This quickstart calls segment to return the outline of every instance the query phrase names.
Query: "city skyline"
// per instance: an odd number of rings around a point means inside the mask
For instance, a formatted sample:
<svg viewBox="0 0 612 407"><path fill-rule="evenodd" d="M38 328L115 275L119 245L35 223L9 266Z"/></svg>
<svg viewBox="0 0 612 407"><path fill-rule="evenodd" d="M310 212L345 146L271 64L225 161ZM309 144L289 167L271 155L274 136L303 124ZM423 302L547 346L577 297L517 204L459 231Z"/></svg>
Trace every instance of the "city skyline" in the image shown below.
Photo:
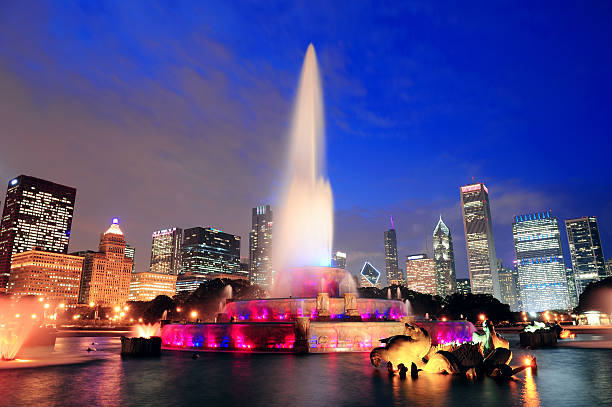
<svg viewBox="0 0 612 407"><path fill-rule="evenodd" d="M75 187L79 193L70 250L95 248L97 231L114 216L120 217L136 253L137 272L147 269L151 231L175 226L212 225L242 237L242 253L246 253L251 208L261 203L277 204L274 192L282 156L301 52L311 40L317 48L325 87L329 172L334 191L336 246L348 252L348 268L355 276L366 259L383 271L384 253L380 237L388 213L393 213L399 227L398 256L423 251L423 237L441 213L454 236L457 277L467 277L466 257L455 188L477 178L489 187L497 255L508 265L513 260L512 215L550 207L560 220L583 216L597 216L605 255L612 253L612 219L606 218L612 197L605 154L610 127L604 107L612 86L608 73L612 57L605 53L609 12L596 6L575 12L545 9L546 21L536 19L541 10L507 10L493 3L474 11L450 5L433 13L429 7L397 9L395 18L381 26L372 16L384 17L384 11L364 5L345 15L321 5L320 11L299 14L299 24L282 10L269 10L276 24L263 32L257 29L259 12L249 9L222 22L216 18L228 12L227 5L176 13L177 24L170 27L156 11L116 4L101 21L95 11L62 4L62 16L42 7L35 14L18 2L5 7L4 35L0 39L0 80L7 94L1 109L8 138L21 143L5 143L0 162L0 181L25 173ZM536 138L551 149L536 161L518 152L511 165L503 165L507 151L519 151ZM596 147L590 157L577 157L570 166L558 157L568 157L577 136ZM359 156L388 164L363 171L356 163ZM358 35L365 28L375 35L364 38ZM519 30L525 22L539 30ZM567 254L567 241L562 228L562 242ZM477 35L481 42L462 41ZM51 29L62 25L65 35ZM348 23L339 33L338 21ZM150 40L162 45L151 50ZM126 19L112 19L115 11ZM564 53L554 51L563 43ZM113 165L108 165L111 150Z"/></svg>

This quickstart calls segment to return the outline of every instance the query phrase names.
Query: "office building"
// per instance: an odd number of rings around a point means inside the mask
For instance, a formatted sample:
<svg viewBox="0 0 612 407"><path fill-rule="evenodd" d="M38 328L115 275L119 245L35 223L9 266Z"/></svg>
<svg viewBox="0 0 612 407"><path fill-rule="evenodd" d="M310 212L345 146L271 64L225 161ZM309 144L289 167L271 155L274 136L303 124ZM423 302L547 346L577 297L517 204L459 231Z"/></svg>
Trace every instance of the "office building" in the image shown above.
<svg viewBox="0 0 612 407"><path fill-rule="evenodd" d="M471 294L471 287L470 280L468 279L457 279L457 293L464 295Z"/></svg>
<svg viewBox="0 0 612 407"><path fill-rule="evenodd" d="M372 265L366 261L363 266L360 273L360 287L368 287L383 288L380 280L381 273Z"/></svg>
<svg viewBox="0 0 612 407"><path fill-rule="evenodd" d="M237 280L248 281L249 277L248 273L229 274L225 273L215 273L201 274L188 272L188 273L179 274L176 281L176 294L184 298L185 297L197 290L200 285L205 282L217 279L228 280Z"/></svg>
<svg viewBox="0 0 612 407"><path fill-rule="evenodd" d="M346 269L347 255L345 252L339 251L335 251L333 254L331 263L332 267L334 267L342 269Z"/></svg>
<svg viewBox="0 0 612 407"><path fill-rule="evenodd" d="M182 252L181 267L182 273L187 273L189 272L199 274L218 273L235 274L240 272L240 237L235 235L225 233L219 229L211 228L194 227L185 230Z"/></svg>
<svg viewBox="0 0 612 407"><path fill-rule="evenodd" d="M44 297L47 302L57 305L61 303L67 306L76 305L78 301L79 288L83 264L83 257L59 253L47 252L37 249L24 252L13 254L10 277L8 289L8 293L16 297L34 295Z"/></svg>
<svg viewBox="0 0 612 407"><path fill-rule="evenodd" d="M398 263L397 242L396 232L393 226L393 221L391 217L391 229L384 232L385 258L386 274L388 285L404 285L404 280L402 271L399 267Z"/></svg>
<svg viewBox="0 0 612 407"><path fill-rule="evenodd" d="M434 259L428 258L427 254L417 254L406 257L406 287L414 291L426 294L436 295L436 276Z"/></svg>
<svg viewBox="0 0 612 407"><path fill-rule="evenodd" d="M570 305L570 308L575 308L578 304L578 296L575 277L574 273L572 268L566 267L566 275L568 287L568 293Z"/></svg>
<svg viewBox="0 0 612 407"><path fill-rule="evenodd" d="M179 275L181 267L181 254L183 239L183 233L182 229L174 227L155 231L152 235L152 248L150 266L151 273Z"/></svg>
<svg viewBox="0 0 612 407"><path fill-rule="evenodd" d="M500 291L502 299L501 302L509 305L512 312L517 312L521 311L521 305L519 284L518 271L516 267L506 268L500 265L498 268L498 272L500 285Z"/></svg>
<svg viewBox="0 0 612 407"><path fill-rule="evenodd" d="M578 295L581 294L589 283L598 281L606 276L604 257L597 220L596 217L582 217L584 218L569 219L565 221L566 230L569 246L573 272L575 277Z"/></svg>
<svg viewBox="0 0 612 407"><path fill-rule="evenodd" d="M131 259L132 261L132 273L136 272L135 271L135 249L134 247L129 245L130 244L126 244L125 252L125 256Z"/></svg>
<svg viewBox="0 0 612 407"><path fill-rule="evenodd" d="M454 255L453 243L451 233L449 229L440 216L439 221L434 230L433 235L433 244L434 260L436 280L436 294L442 296L452 295L457 291L456 282Z"/></svg>
<svg viewBox="0 0 612 407"><path fill-rule="evenodd" d="M129 300L130 285L133 261L125 255L126 242L122 231L119 226L119 220L115 218L109 228L101 235L98 252L86 253L84 257L82 277L80 287L79 302L85 304L93 302L98 305L109 306L121 306Z"/></svg>
<svg viewBox="0 0 612 407"><path fill-rule="evenodd" d="M252 207L252 226L249 235L249 279L251 283L258 285L264 289L268 289L272 286L274 279L274 273L271 260L272 247L273 214L270 205Z"/></svg>
<svg viewBox="0 0 612 407"><path fill-rule="evenodd" d="M612 276L612 259L607 259L605 263L606 275L606 277L608 277Z"/></svg>
<svg viewBox="0 0 612 407"><path fill-rule="evenodd" d="M516 215L512 227L514 244L516 257L522 308L523 311L534 312L549 310L566 310L570 308L569 294L557 218L551 216L550 211Z"/></svg>
<svg viewBox="0 0 612 407"><path fill-rule="evenodd" d="M150 301L160 295L164 295L173 298L176 292L176 285L177 275L164 273L142 272L137 273L132 273L130 282L129 299L131 301Z"/></svg>
<svg viewBox="0 0 612 407"><path fill-rule="evenodd" d="M9 181L0 228L0 292L5 292L8 284L12 255L37 248L44 251L67 254L76 194L77 189L25 175L21 175Z"/></svg>
<svg viewBox="0 0 612 407"><path fill-rule="evenodd" d="M500 300L500 294L497 267L497 260L493 235L492 221L487 187L482 183L477 183L460 187L462 211L466 244L468 265L472 294L491 294Z"/></svg>

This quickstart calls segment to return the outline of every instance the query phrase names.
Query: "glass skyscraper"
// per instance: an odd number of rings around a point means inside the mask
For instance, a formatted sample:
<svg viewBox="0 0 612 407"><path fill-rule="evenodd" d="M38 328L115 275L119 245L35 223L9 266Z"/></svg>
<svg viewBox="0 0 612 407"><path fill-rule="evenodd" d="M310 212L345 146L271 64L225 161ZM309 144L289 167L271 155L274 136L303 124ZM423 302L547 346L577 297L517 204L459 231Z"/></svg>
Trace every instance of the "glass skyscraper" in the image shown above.
<svg viewBox="0 0 612 407"><path fill-rule="evenodd" d="M436 275L434 259L428 258L427 254L414 254L406 257L406 287L414 291L426 294L435 295L437 290L436 283Z"/></svg>
<svg viewBox="0 0 612 407"><path fill-rule="evenodd" d="M272 243L273 215L270 205L263 205L252 208L252 225L249 237L249 281L265 289L269 289L272 285L274 280L274 274L271 261Z"/></svg>
<svg viewBox="0 0 612 407"><path fill-rule="evenodd" d="M403 273L398 264L397 241L396 232L392 224L392 228L384 232L385 258L386 273L388 285L404 285Z"/></svg>
<svg viewBox="0 0 612 407"><path fill-rule="evenodd" d="M471 287L470 280L468 279L457 279L457 293L465 295L467 294L471 294Z"/></svg>
<svg viewBox="0 0 612 407"><path fill-rule="evenodd" d="M565 221L566 230L567 234L573 271L574 273L578 295L582 293L584 289L589 283L598 281L605 278L606 274L604 258L597 221L596 217L582 217L584 218L569 219Z"/></svg>
<svg viewBox="0 0 612 407"><path fill-rule="evenodd" d="M534 312L549 310L566 310L570 308L568 287L557 218L551 216L550 211L515 216L512 227L514 244L516 256L522 307L523 311Z"/></svg>
<svg viewBox="0 0 612 407"><path fill-rule="evenodd" d="M151 273L179 275L181 264L181 254L183 239L183 233L182 229L174 227L153 232L152 237L152 248L150 266Z"/></svg>
<svg viewBox="0 0 612 407"><path fill-rule="evenodd" d="M76 195L76 189L26 175L21 175L9 181L0 229L0 292L6 292L10 272L11 260L13 255L36 248L43 251L67 254Z"/></svg>
<svg viewBox="0 0 612 407"><path fill-rule="evenodd" d="M372 287L381 288L380 276L381 274L376 268L366 261L364 264L360 273L360 287Z"/></svg>
<svg viewBox="0 0 612 407"><path fill-rule="evenodd" d="M193 227L185 230L182 252L182 259L181 273L188 273L203 274L216 273L235 274L240 272L240 236L225 233L217 229L211 228Z"/></svg>
<svg viewBox="0 0 612 407"><path fill-rule="evenodd" d="M483 183L478 183L460 187L461 201L469 271L471 286L471 293L476 294L491 294L496 298L501 300L497 267L497 260L493 235L492 224L488 194L488 190Z"/></svg>
<svg viewBox="0 0 612 407"><path fill-rule="evenodd" d="M435 268L436 280L436 289L437 295L444 296L450 295L457 292L455 268L453 244L452 237L449 229L440 216L439 221L433 232L433 247Z"/></svg>
<svg viewBox="0 0 612 407"><path fill-rule="evenodd" d="M339 251L335 251L332 257L331 265L334 267L342 269L346 269L347 255L345 252Z"/></svg>
<svg viewBox="0 0 612 407"><path fill-rule="evenodd" d="M518 271L516 267L510 268L506 268L499 266L498 270L500 285L500 290L502 299L501 302L509 305L511 311L516 312L521 311L521 304L519 282Z"/></svg>

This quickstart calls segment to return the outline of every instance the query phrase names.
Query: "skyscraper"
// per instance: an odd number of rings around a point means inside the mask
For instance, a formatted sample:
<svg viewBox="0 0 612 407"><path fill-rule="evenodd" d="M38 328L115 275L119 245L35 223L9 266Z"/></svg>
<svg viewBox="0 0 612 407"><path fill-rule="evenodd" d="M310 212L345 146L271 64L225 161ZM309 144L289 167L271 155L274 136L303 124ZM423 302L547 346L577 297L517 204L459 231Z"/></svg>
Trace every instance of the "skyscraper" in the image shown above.
<svg viewBox="0 0 612 407"><path fill-rule="evenodd" d="M380 278L381 274L376 268L366 261L363 266L360 273L360 287L375 287L380 289L382 285L381 286Z"/></svg>
<svg viewBox="0 0 612 407"><path fill-rule="evenodd" d="M132 260L132 273L136 272L135 271L135 248L132 246L128 244L126 244L125 252L125 256L128 258Z"/></svg>
<svg viewBox="0 0 612 407"><path fill-rule="evenodd" d="M612 259L607 259L605 263L606 273L606 277L608 277L612 276Z"/></svg>
<svg viewBox="0 0 612 407"><path fill-rule="evenodd" d="M342 269L346 269L347 255L345 252L339 251L335 251L332 257L332 261L331 263L332 267L340 268Z"/></svg>
<svg viewBox="0 0 612 407"><path fill-rule="evenodd" d="M518 271L516 267L506 268L499 266L498 270L500 285L500 290L502 299L501 302L509 305L512 312L517 312L521 310L521 305L519 283Z"/></svg>
<svg viewBox="0 0 612 407"><path fill-rule="evenodd" d="M565 221L566 230L567 234L573 271L575 277L578 295L582 293L584 289L589 283L598 281L606 276L604 257L599 233L598 224L596 217L582 217L584 218L569 219Z"/></svg>
<svg viewBox="0 0 612 407"><path fill-rule="evenodd" d="M389 285L404 285L403 273L398 264L397 243L396 231L393 226L393 220L391 217L391 229L384 232L385 256L385 261L387 281Z"/></svg>
<svg viewBox="0 0 612 407"><path fill-rule="evenodd" d="M422 293L436 295L436 276L434 259L428 258L427 254L417 254L406 257L406 287L414 291Z"/></svg>
<svg viewBox="0 0 612 407"><path fill-rule="evenodd" d="M273 214L270 205L252 207L252 227L249 236L249 279L252 284L258 285L265 289L271 288L274 280L274 274L271 261L272 245Z"/></svg>
<svg viewBox="0 0 612 407"><path fill-rule="evenodd" d="M568 288L568 293L570 306L573 310L578 304L578 296L575 277L574 273L572 268L566 268L566 273Z"/></svg>
<svg viewBox="0 0 612 407"><path fill-rule="evenodd" d="M524 311L535 312L558 309L565 310L570 307L566 273L564 264L557 218L551 216L550 211L515 216L512 227L514 244L516 256L522 307Z"/></svg>
<svg viewBox="0 0 612 407"><path fill-rule="evenodd" d="M153 232L152 237L152 248L150 265L150 269L153 273L178 275L181 267L181 254L183 239L183 233L182 229L174 227Z"/></svg>
<svg viewBox="0 0 612 407"><path fill-rule="evenodd" d="M240 236L225 233L219 229L211 228L194 227L185 230L182 252L182 260L181 272L186 273L191 272L197 274L219 273L232 274L240 274Z"/></svg>
<svg viewBox="0 0 612 407"><path fill-rule="evenodd" d="M37 248L44 251L67 254L76 194L75 188L28 176L21 175L9 181L0 228L0 292L5 292L8 284L12 255Z"/></svg>
<svg viewBox="0 0 612 407"><path fill-rule="evenodd" d="M468 279L457 279L457 293L465 295L471 293L471 287L470 280Z"/></svg>
<svg viewBox="0 0 612 407"><path fill-rule="evenodd" d="M79 299L80 303L88 303L92 302L98 305L110 306L115 305L120 306L128 302L133 261L125 255L126 242L122 231L119 226L119 220L115 218L109 228L101 235L98 252L90 253L85 253L80 288Z"/></svg>
<svg viewBox="0 0 612 407"><path fill-rule="evenodd" d="M462 210L466 243L468 265L471 284L471 292L475 294L491 294L499 300L501 296L500 293L497 266L497 260L493 235L489 201L488 190L482 182L464 186L460 188Z"/></svg>
<svg viewBox="0 0 612 407"><path fill-rule="evenodd" d="M436 295L445 296L453 294L457 292L453 244L452 237L449 229L440 216L439 221L433 232L433 246L436 281Z"/></svg>

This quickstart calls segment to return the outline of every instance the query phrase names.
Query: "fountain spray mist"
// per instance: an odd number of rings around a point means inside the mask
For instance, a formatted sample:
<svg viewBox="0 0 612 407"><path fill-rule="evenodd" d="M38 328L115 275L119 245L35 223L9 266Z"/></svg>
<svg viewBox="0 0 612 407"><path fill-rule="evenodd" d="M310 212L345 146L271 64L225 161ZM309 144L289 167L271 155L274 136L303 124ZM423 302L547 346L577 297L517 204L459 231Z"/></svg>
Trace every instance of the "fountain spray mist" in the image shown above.
<svg viewBox="0 0 612 407"><path fill-rule="evenodd" d="M308 266L328 266L330 262L333 237L333 201L331 187L325 175L325 145L323 101L319 70L314 46L310 44L307 50L301 73L294 113L293 114L287 165L274 227L273 252L273 267L277 274L290 273L294 268ZM274 290L274 295L286 295L289 289L279 282L288 280L277 275Z"/></svg>

